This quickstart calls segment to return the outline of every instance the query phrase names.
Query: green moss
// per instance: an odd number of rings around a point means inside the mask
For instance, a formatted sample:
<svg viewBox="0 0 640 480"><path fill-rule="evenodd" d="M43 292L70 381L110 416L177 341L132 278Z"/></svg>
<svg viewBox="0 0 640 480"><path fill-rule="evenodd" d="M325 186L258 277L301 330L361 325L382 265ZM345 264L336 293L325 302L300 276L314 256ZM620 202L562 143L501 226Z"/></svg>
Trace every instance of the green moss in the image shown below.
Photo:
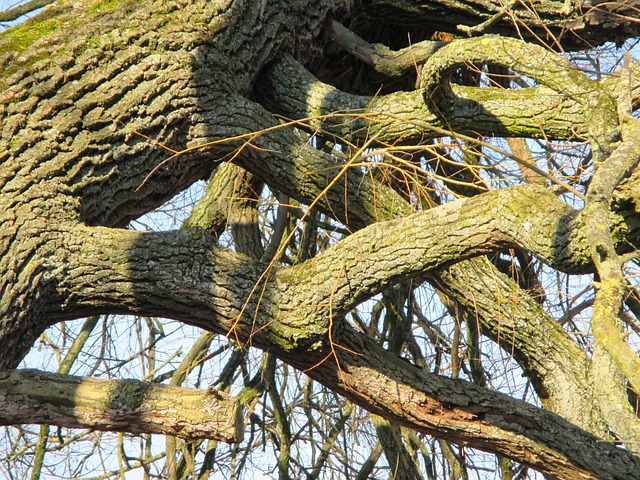
<svg viewBox="0 0 640 480"><path fill-rule="evenodd" d="M59 29L62 23L60 19L49 18L51 19L39 20L37 17L6 31L0 34L0 55L9 52L21 52L25 50L37 40L46 36Z"/></svg>
<svg viewBox="0 0 640 480"><path fill-rule="evenodd" d="M145 384L141 382L124 380L125 381L115 382L116 387L110 394L110 406L113 408L126 408L132 411L137 410L145 399L151 387L149 384Z"/></svg>
<svg viewBox="0 0 640 480"><path fill-rule="evenodd" d="M67 2L62 2L56 7L50 7L35 17L21 24L0 33L0 56L8 52L14 52L21 53L28 48L36 41L51 34L62 27L72 30L78 25L78 18L82 18L82 22L87 21L85 12L74 10L75 6ZM100 16L103 12L117 10L121 16L125 16L132 10L132 6L138 4L139 0L98 0L89 7L88 13Z"/></svg>
<svg viewBox="0 0 640 480"><path fill-rule="evenodd" d="M42 48L31 48L38 40L50 38L53 42L57 41L51 36L64 29L72 32L78 30L83 34L87 34L86 48L98 48L102 43L103 32L99 29L101 24L99 19L105 12L118 11L118 18L111 13L106 14L111 18L105 23L104 30L108 30L111 23L118 22L132 10L134 5L140 4L139 0L98 0L89 6L90 10L83 10L68 1L62 0L57 4L51 6L32 19L0 33L0 58L8 54L12 54L8 62L2 66L0 76L0 89L6 88L6 84L4 80L18 71L25 70L29 71L33 65L42 60L68 52L64 44L53 49L51 42L43 43ZM82 54L83 48L75 50L72 54L77 57ZM96 23L90 28L84 28L87 23ZM23 56L18 63L11 59ZM93 13L93 17L88 18L87 12ZM64 38L60 34L60 41L65 42Z"/></svg>
<svg viewBox="0 0 640 480"><path fill-rule="evenodd" d="M120 0L100 0L91 6L89 10L90 14L111 10L115 10L118 5L120 4Z"/></svg>
<svg viewBox="0 0 640 480"><path fill-rule="evenodd" d="M16 149L17 146L20 145L21 141L16 138L12 138L9 142L9 151L11 152Z"/></svg>
<svg viewBox="0 0 640 480"><path fill-rule="evenodd" d="M250 387L245 387L238 395L237 397L239 401L240 405L245 406L250 404L258 397L262 394L262 390L260 388Z"/></svg>

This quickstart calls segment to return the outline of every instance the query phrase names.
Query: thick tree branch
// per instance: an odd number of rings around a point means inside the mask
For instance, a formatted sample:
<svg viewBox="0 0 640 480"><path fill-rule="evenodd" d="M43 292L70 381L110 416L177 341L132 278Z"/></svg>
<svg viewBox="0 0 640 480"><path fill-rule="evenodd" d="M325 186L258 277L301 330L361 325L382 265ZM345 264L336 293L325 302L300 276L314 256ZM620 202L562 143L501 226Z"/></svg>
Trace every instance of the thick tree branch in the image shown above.
<svg viewBox="0 0 640 480"><path fill-rule="evenodd" d="M620 183L640 163L640 121L628 119L623 130L623 140L613 152L597 170L591 182L584 211L587 236L591 250L591 256L596 267L599 277L591 322L596 348L594 348L594 375L599 381L594 383L597 395L602 404L616 406L625 391L621 374L625 376L636 391L640 388L640 363L636 353L625 340L622 332L621 310L627 288L627 281L624 276L623 269L625 261L615 250L609 214L612 196L615 189ZM609 407L612 426L623 434L640 430L640 422L633 416L630 408L624 402L620 408Z"/></svg>
<svg viewBox="0 0 640 480"><path fill-rule="evenodd" d="M636 20L639 6L637 0L625 4L615 3L607 3L589 4L581 2L568 3L563 0L552 0L535 4L535 8L527 3L518 2L502 16L500 20L489 25L481 33L497 33L503 35L519 37L524 36L529 40L538 41L542 39L556 48L571 49L584 49L607 42L638 36L640 28ZM376 25L389 24L408 26L429 26L438 31L446 31L463 35L468 34L465 26L481 24L504 11L504 2L498 0L486 1L475 0L462 3L454 3L444 0L423 0L418 2L406 0L366 0L366 11L362 15L374 29ZM616 26L615 32L611 30L612 21ZM520 25L526 25L527 29L522 29Z"/></svg>
<svg viewBox="0 0 640 480"><path fill-rule="evenodd" d="M631 454L581 430L555 414L538 409L528 404L466 382L437 376L411 365L379 347L372 339L352 331L347 328L335 333L335 355L339 364L331 357L308 371L309 375L333 389L337 388L348 398L374 412L414 429L476 448L497 452L531 466L553 478L572 479L614 479L627 480L640 475L640 460ZM293 364L301 368L308 362L292 359ZM535 451L536 455L526 454Z"/></svg>
<svg viewBox="0 0 640 480"><path fill-rule="evenodd" d="M417 275L470 258L513 246L529 251L554 267L565 271L581 273L592 270L588 247L583 238L581 216L547 189L535 186L519 186L491 192L396 220L374 224L348 237L322 254L299 265L276 271L275 278L282 288L288 289L309 278L316 292L307 298L308 305L324 305L331 297L333 310L338 314L354 307L357 303L402 279ZM64 283L69 283L69 292L84 302L80 285L90 281L90 266L103 276L106 271L134 283L152 280L148 275L160 280L159 268L166 268L166 275L183 261L181 252L192 251L193 259L187 262L202 281L215 281L217 268L222 273L236 268L237 281L255 282L265 268L262 264L249 262L246 258L213 246L215 242L203 232L136 232L98 228L77 227L65 241L71 263ZM186 267L164 279L167 285L190 284ZM102 260L114 259L113 267ZM359 278L360 282L352 283L351 278ZM75 270L78 261L82 267Z"/></svg>
<svg viewBox="0 0 640 480"><path fill-rule="evenodd" d="M173 387L134 380L102 380L50 373L34 370L20 370L0 373L0 425L12 425L28 423L61 425L65 427L127 432L136 434L153 433L172 435L187 439L211 438L230 443L239 441L243 432L242 407L237 398L227 396L219 392Z"/></svg>
<svg viewBox="0 0 640 480"><path fill-rule="evenodd" d="M291 57L284 56L267 67L264 87L257 92L262 103L289 118L303 120L302 125L354 141L361 141L374 136L379 142L402 143L420 142L425 139L442 136L441 128L462 132L473 132L486 135L539 138L576 139L587 135L587 124L576 99L561 95L546 87L509 90L498 88L481 88L452 85L455 96L439 113L431 111L419 92L399 92L373 97L355 95L343 92L318 80Z"/></svg>
<svg viewBox="0 0 640 480"><path fill-rule="evenodd" d="M531 78L562 96L567 96L580 104L581 115L587 120L587 130L596 160L601 160L619 133L617 105L610 92L604 89L602 85L574 67L567 60L544 48L518 40L493 36L487 36L478 38L459 40L448 44L430 57L423 67L421 74L421 89L428 106L437 115L444 115L455 100L455 94L451 88L451 76L457 69L469 64L478 66L489 63L508 68Z"/></svg>
<svg viewBox="0 0 640 480"><path fill-rule="evenodd" d="M484 257L448 269L433 272L428 277L444 294L453 299L463 307L466 321L477 323L480 330L513 356L532 382L540 399L545 407L586 430L604 436L609 433L597 418L598 412L594 411L591 395L587 394L592 388L587 377L589 362L585 354L558 322L554 319L526 292L521 289L505 275L494 270L491 263Z"/></svg>
<svg viewBox="0 0 640 480"><path fill-rule="evenodd" d="M391 76L399 76L423 63L436 51L444 46L445 42L435 41L426 41L417 43L399 51L393 51L382 44L370 44L336 21L332 21L332 39L350 53L371 66L378 72Z"/></svg>

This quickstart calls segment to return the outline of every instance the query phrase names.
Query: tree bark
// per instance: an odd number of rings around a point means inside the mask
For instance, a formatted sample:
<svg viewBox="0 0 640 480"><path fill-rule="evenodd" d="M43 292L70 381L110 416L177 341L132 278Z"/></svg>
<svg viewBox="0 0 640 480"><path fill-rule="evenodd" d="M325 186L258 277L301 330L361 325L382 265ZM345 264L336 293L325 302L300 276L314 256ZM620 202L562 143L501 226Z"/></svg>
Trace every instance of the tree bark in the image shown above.
<svg viewBox="0 0 640 480"><path fill-rule="evenodd" d="M532 34L556 34L552 48L584 48L583 39L596 43L638 35L640 26L628 15L638 4L586 6L544 1L534 15L524 4L420 2L384 1L191 1L142 3L127 0L116 4L55 4L38 17L0 35L0 163L0 369L15 369L40 333L56 322L102 313L158 315L221 333L270 352L372 412L416 430L516 459L554 478L640 479L640 459L553 414L466 382L433 375L403 361L348 325L343 317L360 302L403 280L429 275L466 310L477 308L461 301L468 294L454 277L471 268L465 260L517 246L564 273L594 272L603 266L589 243L595 221L606 216L608 253L618 256L638 247L638 170L610 190L600 212L578 211L557 197L557 191L541 186L520 186L493 191L414 214L406 199L362 170L359 155L342 161L302 139L294 125L349 144L364 158L366 149L465 132L589 141L597 161L605 163L631 119L620 116L618 79L595 82L549 51L517 41L488 37L455 41L424 57L420 90L375 96L355 95L318 80L327 78L332 20L343 17L359 35L378 42L376 29L401 23L421 29L424 38L434 30L497 33L515 37L522 21ZM215 226L197 216L179 232L133 232L122 227L213 172L225 161L244 168L245 180L265 184L343 223L354 233L316 257L287 269L259 260L255 230L250 230L245 255L218 246ZM545 339L527 306L514 312L510 347L554 409L593 431L604 431L586 404L579 403L574 418L568 413L574 405L561 389L578 393L587 380L571 375L588 363L556 325L548 341L558 354L539 359L531 349L532 338ZM136 432L157 431L236 438L238 405L225 398L229 414L223 430L195 423L192 431L181 419L158 426L142 412L165 393L164 389L125 381L117 389L134 390L134 401L117 395L113 404L90 404L107 412L71 413L64 401L57 413L33 407L32 420ZM495 63L533 77L543 86L512 91L451 85L451 72L467 63ZM498 338L497 324L486 320L495 310L495 300L486 296L484 330ZM8 392L19 380L35 373L3 373ZM628 84L632 106L640 99L640 75ZM82 380L67 377L60 388L82 389ZM500 276L499 292L515 291L512 282ZM519 60L505 54L505 50L518 47L524 54ZM558 191L576 191L558 180ZM59 377L37 373L52 383ZM195 397L210 401L212 395L199 393ZM340 83L354 79L346 72ZM294 119L287 124L277 114Z"/></svg>
<svg viewBox="0 0 640 480"><path fill-rule="evenodd" d="M241 440L243 431L242 406L238 399L219 392L173 387L134 380L102 380L31 370L18 370L0 374L0 425L11 425L24 423L51 424L67 427L126 432L137 434L150 433L173 435L186 439L210 438L231 443Z"/></svg>

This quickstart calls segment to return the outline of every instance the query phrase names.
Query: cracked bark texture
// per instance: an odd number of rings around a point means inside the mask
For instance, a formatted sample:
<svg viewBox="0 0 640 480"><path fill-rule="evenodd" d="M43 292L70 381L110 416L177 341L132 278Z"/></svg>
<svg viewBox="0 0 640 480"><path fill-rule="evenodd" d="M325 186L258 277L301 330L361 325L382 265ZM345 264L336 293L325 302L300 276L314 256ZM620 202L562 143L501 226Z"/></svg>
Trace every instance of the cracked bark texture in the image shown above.
<svg viewBox="0 0 640 480"><path fill-rule="evenodd" d="M484 23L483 33L518 37L520 21L527 26L527 35L544 37L554 49L574 49L638 36L640 30L630 13L639 5L541 3L534 12L522 3L506 9L499 2L305 1L205 1L54 3L38 16L0 35L0 292L0 369L14 370L42 332L56 322L99 314L138 314L171 318L260 347L385 420L434 436L503 455L557 478L640 479L638 420L616 410L619 397L598 396L590 358L533 298L482 256L518 248L565 273L599 273L603 283L618 277L601 265L638 248L638 189L636 120L618 118L618 77L594 81L552 52L516 39L490 36L452 41L423 56L418 89L377 92L376 81L364 85L357 72L376 67L377 57L359 54L362 63L350 70L331 63L336 54L334 21L338 20L359 35L338 42L343 62L368 43L374 52L386 29L409 28L422 40L437 31L457 33ZM415 213L407 198L367 172L309 141L293 125L364 154L366 149L419 144L451 133L587 141L602 172L622 156L627 166L605 195L587 193L587 208L579 210L562 200L553 189L537 184L498 189ZM511 354L529 376L548 411L467 382L436 375L403 361L344 320L359 303L403 281L426 278L489 337ZM350 234L321 254L289 267L265 262L253 203L263 185L305 204L344 225ZM122 228L199 180L212 177L207 194L180 231L135 232ZM469 63L495 64L537 79L541 86L509 90L450 84L454 72ZM631 105L638 105L640 69L634 62L628 87ZM232 225L236 252L218 245L218 236L227 222ZM396 56L400 68L381 70L393 77L408 74L405 51ZM627 356L609 367L633 380ZM31 421L70 424L41 410ZM382 446L398 455L399 429ZM628 449L618 449L607 437L610 430ZM618 311L593 314L617 323ZM193 426L202 436L213 435L203 427ZM172 431L168 422L156 431ZM602 340L605 355L613 350ZM80 417L75 425L91 425Z"/></svg>

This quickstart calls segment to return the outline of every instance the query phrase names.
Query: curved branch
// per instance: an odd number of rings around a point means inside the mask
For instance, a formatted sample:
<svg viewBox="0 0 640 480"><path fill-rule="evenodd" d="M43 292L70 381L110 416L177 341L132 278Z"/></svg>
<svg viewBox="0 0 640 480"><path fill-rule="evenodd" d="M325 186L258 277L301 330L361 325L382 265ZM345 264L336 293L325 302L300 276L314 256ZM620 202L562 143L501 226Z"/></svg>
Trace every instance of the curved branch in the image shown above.
<svg viewBox="0 0 640 480"><path fill-rule="evenodd" d="M582 215L560 200L548 189L537 186L518 186L490 192L396 220L374 224L353 234L318 256L293 267L271 270L265 265L215 246L215 239L200 231L172 232L136 232L99 228L77 227L39 252L50 263L61 255L59 244L66 245L64 273L57 287L63 298L71 295L71 300L63 301L63 317L94 314L92 307L125 309L152 308L155 316L160 310L193 323L200 316L211 317L208 309L212 308L225 318L227 334L245 306L250 317L258 304L262 310L268 302L269 317L286 314L288 327L305 329L319 320L325 329L329 311L338 316L347 312L361 301L402 280L512 246L527 250L556 269L573 273L593 272L589 246L584 237L584 227ZM133 283L118 298L107 293L120 282ZM262 298L239 299L236 292L244 292L262 292ZM98 284L105 290L104 297L94 290ZM96 303L96 298L106 300L106 304Z"/></svg>
<svg viewBox="0 0 640 480"><path fill-rule="evenodd" d="M481 65L489 63L500 65L530 77L560 95L569 97L581 105L582 114L587 121L587 131L599 161L619 134L617 105L612 95L599 83L573 67L570 62L554 53L539 46L515 39L495 36L486 36L478 38L456 40L434 53L422 68L421 77L421 89L427 103L436 114L443 115L455 100L455 94L451 88L451 75L459 68L469 64Z"/></svg>
<svg viewBox="0 0 640 480"><path fill-rule="evenodd" d="M288 284L307 280L316 287L309 300L310 304L319 305L331 298L333 311L338 315L354 307L361 301L402 279L421 274L475 257L511 247L523 248L557 269L574 273L582 273L592 271L588 245L583 241L582 222L580 214L561 201L548 189L536 186L520 186L490 192L396 220L375 224L355 233L321 255L302 264L278 271L278 277ZM317 287L324 284L331 286L329 292ZM350 282L354 278L358 278L359 282Z"/></svg>
<svg viewBox="0 0 640 480"><path fill-rule="evenodd" d="M451 85L455 96L439 113L430 110L419 92L398 92L375 97L362 96L346 93L318 80L293 58L285 55L275 61L265 70L260 89L256 92L262 104L289 118L302 120L301 125L357 142L373 136L381 142L394 143L413 143L436 137L442 136L441 127L455 131L497 136L560 139L579 139L587 135L587 122L581 111L581 105L573 98L561 95L546 87L509 90L498 88L482 88Z"/></svg>

